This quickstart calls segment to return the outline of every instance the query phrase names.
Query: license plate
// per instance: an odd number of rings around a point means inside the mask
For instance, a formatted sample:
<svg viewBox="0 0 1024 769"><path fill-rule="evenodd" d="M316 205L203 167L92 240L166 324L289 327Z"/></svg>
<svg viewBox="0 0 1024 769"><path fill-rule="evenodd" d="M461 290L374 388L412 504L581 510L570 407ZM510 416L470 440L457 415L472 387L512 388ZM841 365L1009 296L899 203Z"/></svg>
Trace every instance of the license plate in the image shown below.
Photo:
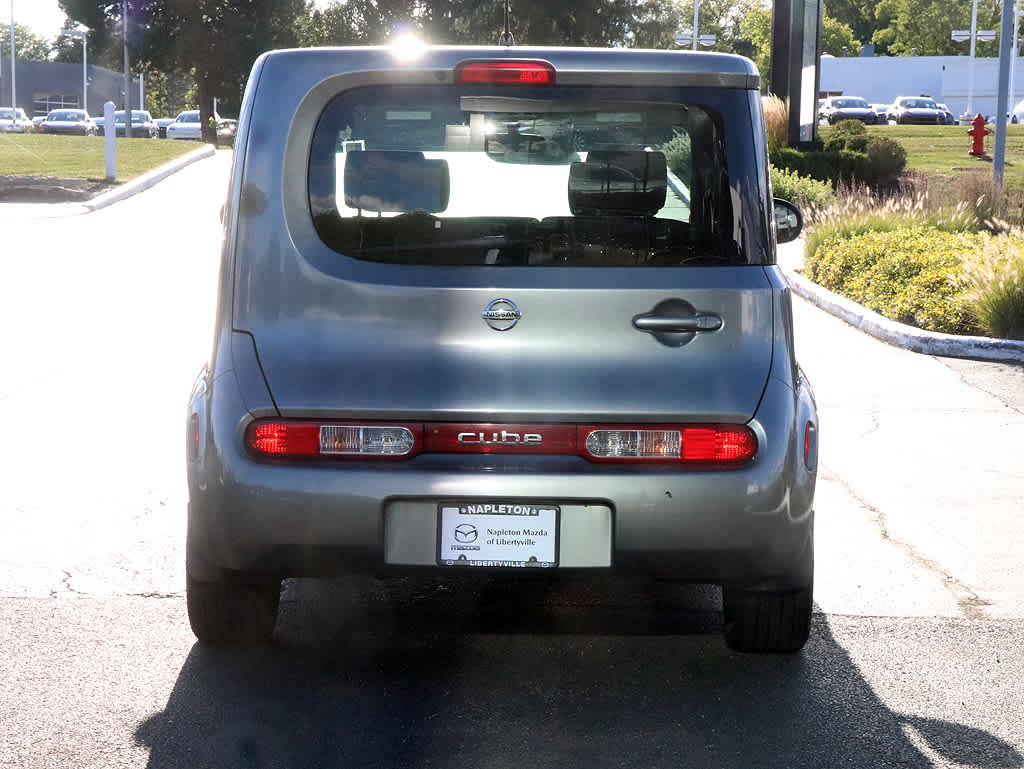
<svg viewBox="0 0 1024 769"><path fill-rule="evenodd" d="M558 564L558 529L560 509L557 505L494 501L478 503L439 503L438 508L438 564L445 566L524 568L553 568Z"/></svg>

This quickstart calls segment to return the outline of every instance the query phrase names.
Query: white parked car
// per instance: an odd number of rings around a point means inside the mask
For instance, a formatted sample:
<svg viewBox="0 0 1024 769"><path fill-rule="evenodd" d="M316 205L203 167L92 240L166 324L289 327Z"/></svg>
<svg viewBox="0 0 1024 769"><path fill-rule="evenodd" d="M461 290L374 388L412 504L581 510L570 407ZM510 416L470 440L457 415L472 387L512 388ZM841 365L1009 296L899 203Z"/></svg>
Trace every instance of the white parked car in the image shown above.
<svg viewBox="0 0 1024 769"><path fill-rule="evenodd" d="M180 113L174 121L174 122L167 126L166 133L166 138L171 139L179 139L202 140L202 134L199 110L188 110ZM221 118L215 114L214 118L219 125Z"/></svg>
<svg viewBox="0 0 1024 769"><path fill-rule="evenodd" d="M1010 122L1014 124L1024 123L1024 100L1020 100L1013 108L1010 114Z"/></svg>
<svg viewBox="0 0 1024 769"><path fill-rule="evenodd" d="M33 123L27 116L24 110L20 108L0 108L0 132L9 133L28 133L33 131Z"/></svg>

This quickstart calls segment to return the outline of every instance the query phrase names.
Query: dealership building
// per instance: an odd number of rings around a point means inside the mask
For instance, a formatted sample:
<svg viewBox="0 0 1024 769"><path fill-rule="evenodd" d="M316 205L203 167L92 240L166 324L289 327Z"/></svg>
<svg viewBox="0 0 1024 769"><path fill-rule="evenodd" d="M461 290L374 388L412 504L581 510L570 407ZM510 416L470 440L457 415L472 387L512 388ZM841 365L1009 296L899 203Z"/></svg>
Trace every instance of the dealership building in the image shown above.
<svg viewBox="0 0 1024 769"><path fill-rule="evenodd" d="M44 115L52 109L65 108L83 108L83 69L81 64L40 61L16 60L15 65L16 106L23 108L29 117ZM89 64L86 69L87 109L90 115L102 115L104 102L111 101L120 109L124 105L124 74ZM0 106L11 106L11 90L10 61L3 62L0 78ZM133 108L138 108L140 103L140 78L134 78L131 82L131 100Z"/></svg>
<svg viewBox="0 0 1024 769"><path fill-rule="evenodd" d="M891 104L899 96L927 96L947 105L954 115L962 115L967 107L969 83L969 56L890 57L862 56L838 57L822 56L820 73L820 96L845 95L862 97L870 103ZM998 77L998 58L975 58L975 66L972 111L987 116L995 115ZM1018 59L1012 83L1016 92L1009 102L1011 111L1014 104L1024 98L1024 67Z"/></svg>

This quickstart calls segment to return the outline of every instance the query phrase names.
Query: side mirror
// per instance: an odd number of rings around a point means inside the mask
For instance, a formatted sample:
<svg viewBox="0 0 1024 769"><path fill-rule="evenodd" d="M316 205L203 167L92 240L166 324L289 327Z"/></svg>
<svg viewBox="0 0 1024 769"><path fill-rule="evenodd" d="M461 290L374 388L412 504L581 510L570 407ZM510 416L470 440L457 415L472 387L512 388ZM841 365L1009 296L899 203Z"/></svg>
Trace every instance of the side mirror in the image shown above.
<svg viewBox="0 0 1024 769"><path fill-rule="evenodd" d="M794 241L800 234L803 227L803 217L798 207L787 201L775 197L773 202L776 227L776 241L780 244Z"/></svg>

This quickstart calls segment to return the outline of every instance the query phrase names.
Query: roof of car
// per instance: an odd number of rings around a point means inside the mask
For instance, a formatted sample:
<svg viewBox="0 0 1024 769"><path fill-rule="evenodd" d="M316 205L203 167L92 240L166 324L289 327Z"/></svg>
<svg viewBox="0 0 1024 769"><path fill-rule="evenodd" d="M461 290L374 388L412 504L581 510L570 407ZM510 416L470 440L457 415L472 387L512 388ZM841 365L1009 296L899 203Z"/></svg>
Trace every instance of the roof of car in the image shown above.
<svg viewBox="0 0 1024 769"><path fill-rule="evenodd" d="M264 53L264 65L273 68L280 65L296 69L309 68L311 74L319 74L323 77L339 74L338 59L346 59L346 71L439 69L453 72L458 63L471 59L540 59L554 65L558 82L565 85L574 85L580 75L589 79L597 72L615 76L615 84L626 84L625 80L634 80L650 85L687 78L697 85L739 88L757 88L760 81L758 70L750 60L737 55L707 52L569 47L445 46L418 46L404 49L393 44L389 46L286 49Z"/></svg>

